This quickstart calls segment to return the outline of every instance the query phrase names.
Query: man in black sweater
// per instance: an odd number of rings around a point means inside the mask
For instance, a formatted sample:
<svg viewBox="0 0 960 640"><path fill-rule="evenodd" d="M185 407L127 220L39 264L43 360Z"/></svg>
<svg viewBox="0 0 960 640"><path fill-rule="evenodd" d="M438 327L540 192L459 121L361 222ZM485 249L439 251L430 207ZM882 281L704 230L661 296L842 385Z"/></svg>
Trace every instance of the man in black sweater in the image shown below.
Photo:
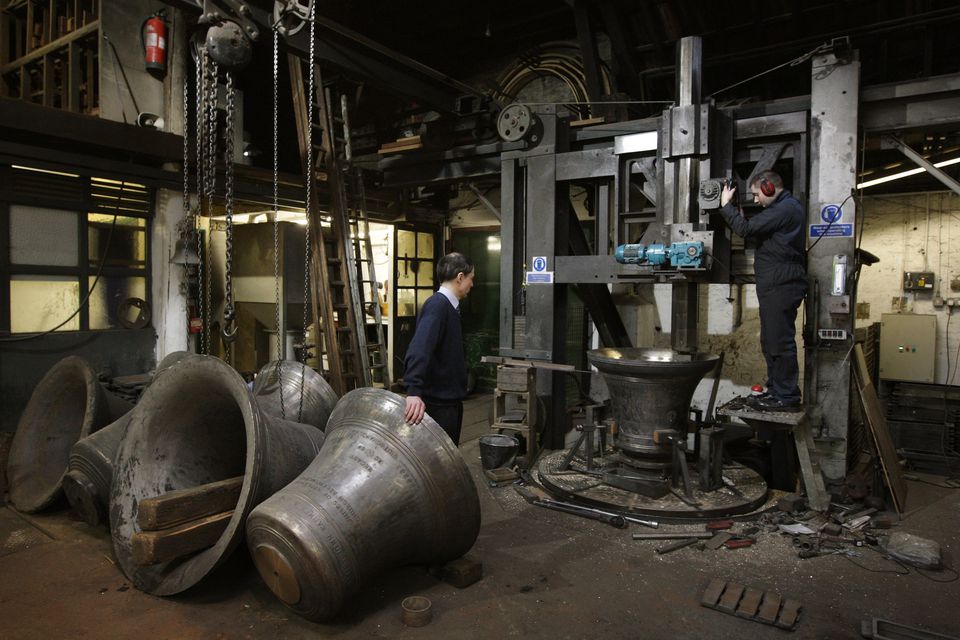
<svg viewBox="0 0 960 640"><path fill-rule="evenodd" d="M460 253L451 253L440 259L437 268L437 278L441 283L439 290L425 302L419 313L414 336L406 352L404 378L407 388L405 419L408 423L419 424L425 412L437 422L458 446L463 413L462 399L466 396L467 373L459 304L470 293L474 278L474 264Z"/></svg>
<svg viewBox="0 0 960 640"><path fill-rule="evenodd" d="M805 215L801 205L784 186L782 179L776 172L764 171L755 176L748 187L756 200L764 210L748 219L730 204L736 188L729 185L722 190L720 214L735 233L756 242L754 266L761 327L761 345L767 366L767 392L753 402L758 409L772 411L801 411L795 323L798 309L805 296L807 285L805 266Z"/></svg>

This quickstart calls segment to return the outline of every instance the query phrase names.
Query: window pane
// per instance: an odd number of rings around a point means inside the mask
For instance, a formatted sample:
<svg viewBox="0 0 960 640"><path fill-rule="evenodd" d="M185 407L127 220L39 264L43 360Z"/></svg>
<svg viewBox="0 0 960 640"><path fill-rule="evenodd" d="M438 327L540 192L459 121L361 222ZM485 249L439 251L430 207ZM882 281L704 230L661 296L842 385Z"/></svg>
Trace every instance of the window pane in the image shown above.
<svg viewBox="0 0 960 640"><path fill-rule="evenodd" d="M413 289L401 289L397 288L397 317L407 317L415 315L415 295L416 291Z"/></svg>
<svg viewBox="0 0 960 640"><path fill-rule="evenodd" d="M146 284L146 279L142 277L107 277L101 276L95 289L91 292L89 300L89 323L90 329L103 329L118 328L122 326L118 321L117 314L119 305L128 298L138 298L146 300L145 288ZM139 310L131 307L125 315L126 319L131 323L135 321ZM91 276L89 280L89 284L92 288L95 277Z"/></svg>
<svg viewBox="0 0 960 640"><path fill-rule="evenodd" d="M60 266L77 266L79 260L77 212L65 210L50 209L12 204L10 208L10 261L14 264Z"/></svg>
<svg viewBox="0 0 960 640"><path fill-rule="evenodd" d="M79 283L77 278L69 276L47 276L13 275L10 282L11 318L11 333L47 331L61 323L79 307ZM57 330L66 331L79 329L79 314Z"/></svg>
<svg viewBox="0 0 960 640"><path fill-rule="evenodd" d="M411 231L399 230L397 233L397 257L416 257L416 248L415 244L416 234Z"/></svg>
<svg viewBox="0 0 960 640"><path fill-rule="evenodd" d="M106 250L106 264L112 266L120 266L136 268L145 267L146 245L145 227L132 225L131 222L141 219L118 216L116 225L112 225L113 215L89 214L88 221L88 252L90 265L98 265Z"/></svg>
<svg viewBox="0 0 960 640"><path fill-rule="evenodd" d="M420 232L417 235L418 244L417 249L417 256L421 258L432 259L434 258L434 239L433 234Z"/></svg>
<svg viewBox="0 0 960 640"><path fill-rule="evenodd" d="M414 260L404 260L402 259L397 261L397 282L398 286L414 286L416 282L418 263Z"/></svg>
<svg viewBox="0 0 960 640"><path fill-rule="evenodd" d="M145 218L122 216L117 216L117 226L124 226L145 228ZM112 224L114 216L111 214L89 213L87 219L91 222L105 223L108 226Z"/></svg>
<svg viewBox="0 0 960 640"><path fill-rule="evenodd" d="M421 261L418 266L417 284L420 286L433 287L435 266L433 262Z"/></svg>

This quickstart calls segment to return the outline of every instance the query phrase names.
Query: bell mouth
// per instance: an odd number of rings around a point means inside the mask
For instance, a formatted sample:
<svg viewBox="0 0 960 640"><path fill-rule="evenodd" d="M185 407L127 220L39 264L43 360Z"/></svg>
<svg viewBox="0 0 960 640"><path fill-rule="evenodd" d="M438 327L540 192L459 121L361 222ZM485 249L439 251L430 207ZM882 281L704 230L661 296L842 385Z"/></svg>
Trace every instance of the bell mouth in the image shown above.
<svg viewBox="0 0 960 640"><path fill-rule="evenodd" d="M19 421L10 450L8 471L10 498L16 508L24 512L37 512L52 504L62 495L61 484L68 467L70 450L73 444L91 432L101 398L104 394L90 365L81 358L71 355L57 363L44 377L36 387Z"/></svg>
<svg viewBox="0 0 960 640"><path fill-rule="evenodd" d="M158 375L141 400L141 406L129 427L117 457L110 503L110 520L115 553L124 571L139 589L158 595L172 595L195 585L236 546L255 488L259 460L255 455L262 420L243 379L230 366L211 356L191 356L177 366L175 375ZM138 520L139 502L175 491L194 488L237 477L244 476L240 495L226 528L213 546L166 562L144 565L135 563L132 548L132 536L142 531Z"/></svg>

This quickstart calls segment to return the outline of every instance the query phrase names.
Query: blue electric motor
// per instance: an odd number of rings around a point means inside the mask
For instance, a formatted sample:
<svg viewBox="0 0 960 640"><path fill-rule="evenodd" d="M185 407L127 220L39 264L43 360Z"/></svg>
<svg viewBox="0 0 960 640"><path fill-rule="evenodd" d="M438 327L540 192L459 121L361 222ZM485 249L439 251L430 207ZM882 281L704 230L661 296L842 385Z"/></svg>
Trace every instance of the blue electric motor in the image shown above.
<svg viewBox="0 0 960 640"><path fill-rule="evenodd" d="M659 267L668 264L675 268L698 268L703 266L703 242L677 242L668 246L657 243L647 245L641 244L626 244L618 246L615 252L615 259L622 264L646 264Z"/></svg>

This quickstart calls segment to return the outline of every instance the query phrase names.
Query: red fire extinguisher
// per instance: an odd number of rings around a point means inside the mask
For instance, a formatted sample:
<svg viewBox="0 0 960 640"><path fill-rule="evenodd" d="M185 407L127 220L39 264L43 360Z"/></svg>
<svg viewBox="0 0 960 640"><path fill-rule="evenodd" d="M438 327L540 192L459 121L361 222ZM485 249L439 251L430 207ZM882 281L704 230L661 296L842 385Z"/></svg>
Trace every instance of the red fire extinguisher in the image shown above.
<svg viewBox="0 0 960 640"><path fill-rule="evenodd" d="M143 24L142 33L146 70L164 74L166 70L167 34L164 10L161 10L147 19Z"/></svg>

